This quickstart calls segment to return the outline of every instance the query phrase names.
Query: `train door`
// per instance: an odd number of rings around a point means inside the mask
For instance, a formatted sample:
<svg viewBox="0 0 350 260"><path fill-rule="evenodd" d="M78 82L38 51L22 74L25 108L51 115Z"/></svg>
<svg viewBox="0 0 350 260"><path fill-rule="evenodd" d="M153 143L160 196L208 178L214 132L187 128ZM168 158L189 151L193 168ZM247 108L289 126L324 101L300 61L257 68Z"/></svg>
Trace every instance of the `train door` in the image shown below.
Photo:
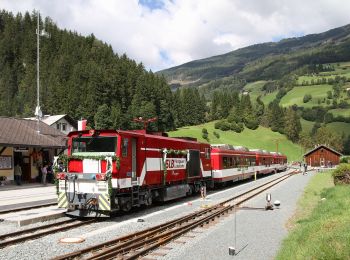
<svg viewBox="0 0 350 260"><path fill-rule="evenodd" d="M137 181L137 155L136 157L137 151L137 140L136 138L132 138L131 140L132 152L132 181Z"/></svg>
<svg viewBox="0 0 350 260"><path fill-rule="evenodd" d="M188 177L196 177L200 176L200 152L197 150L189 150L189 160L187 165Z"/></svg>

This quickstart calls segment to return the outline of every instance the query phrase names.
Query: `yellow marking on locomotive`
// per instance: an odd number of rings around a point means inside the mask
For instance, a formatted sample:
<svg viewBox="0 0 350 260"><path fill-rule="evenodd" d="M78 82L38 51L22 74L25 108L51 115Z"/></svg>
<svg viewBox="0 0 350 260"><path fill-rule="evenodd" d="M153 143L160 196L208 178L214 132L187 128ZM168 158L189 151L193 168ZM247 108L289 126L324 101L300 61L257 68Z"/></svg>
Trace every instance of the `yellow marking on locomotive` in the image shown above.
<svg viewBox="0 0 350 260"><path fill-rule="evenodd" d="M60 192L58 198L58 207L61 208L67 208L68 204L67 198L65 192Z"/></svg>
<svg viewBox="0 0 350 260"><path fill-rule="evenodd" d="M107 194L99 194L99 209L101 210L105 210L109 211L111 208L110 209L109 195Z"/></svg>

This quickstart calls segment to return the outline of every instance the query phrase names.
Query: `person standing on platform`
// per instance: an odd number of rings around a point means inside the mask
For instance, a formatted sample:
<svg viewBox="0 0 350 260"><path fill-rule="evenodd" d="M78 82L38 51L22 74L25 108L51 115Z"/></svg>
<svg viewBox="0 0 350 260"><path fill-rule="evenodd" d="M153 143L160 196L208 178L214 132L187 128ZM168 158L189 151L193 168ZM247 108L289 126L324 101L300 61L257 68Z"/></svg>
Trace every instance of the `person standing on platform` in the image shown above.
<svg viewBox="0 0 350 260"><path fill-rule="evenodd" d="M50 161L47 167L47 180L50 184L51 182L52 184L53 178L52 163Z"/></svg>
<svg viewBox="0 0 350 260"><path fill-rule="evenodd" d="M44 165L41 170L42 174L42 184L46 186L47 184L46 180L47 174L47 170L48 166L45 162Z"/></svg>
<svg viewBox="0 0 350 260"><path fill-rule="evenodd" d="M306 174L307 174L307 165L308 164L304 163L304 170L303 175Z"/></svg>
<svg viewBox="0 0 350 260"><path fill-rule="evenodd" d="M21 167L18 162L17 162L14 168L14 174L15 180L17 185L21 185L21 181L22 171Z"/></svg>

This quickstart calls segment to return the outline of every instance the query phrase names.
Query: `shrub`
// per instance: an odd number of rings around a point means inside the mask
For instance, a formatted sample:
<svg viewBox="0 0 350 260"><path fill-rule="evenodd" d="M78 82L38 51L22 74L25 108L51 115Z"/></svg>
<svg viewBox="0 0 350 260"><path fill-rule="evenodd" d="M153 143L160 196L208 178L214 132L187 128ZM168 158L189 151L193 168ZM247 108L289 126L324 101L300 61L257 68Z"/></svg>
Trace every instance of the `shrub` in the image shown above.
<svg viewBox="0 0 350 260"><path fill-rule="evenodd" d="M341 163L350 163L350 157L343 156L345 157L341 157L340 162Z"/></svg>
<svg viewBox="0 0 350 260"><path fill-rule="evenodd" d="M229 123L225 120L221 120L217 122L216 122L214 126L217 129L219 129L223 131L227 131L230 130L231 126L230 127L230 123Z"/></svg>
<svg viewBox="0 0 350 260"><path fill-rule="evenodd" d="M334 179L334 183L335 185L342 184L350 184L350 164L346 163L341 163L332 173L332 175Z"/></svg>
<svg viewBox="0 0 350 260"><path fill-rule="evenodd" d="M237 126L238 126L237 131L237 133L239 133L243 131L244 130L244 126L243 123L238 123Z"/></svg>
<svg viewBox="0 0 350 260"><path fill-rule="evenodd" d="M305 103L309 102L312 98L313 97L309 94L305 94L303 98L303 102Z"/></svg>
<svg viewBox="0 0 350 260"><path fill-rule="evenodd" d="M215 130L213 133L216 138L219 139L220 137L219 132L218 134Z"/></svg>
<svg viewBox="0 0 350 260"><path fill-rule="evenodd" d="M208 141L209 141L208 133L202 133L202 138Z"/></svg>

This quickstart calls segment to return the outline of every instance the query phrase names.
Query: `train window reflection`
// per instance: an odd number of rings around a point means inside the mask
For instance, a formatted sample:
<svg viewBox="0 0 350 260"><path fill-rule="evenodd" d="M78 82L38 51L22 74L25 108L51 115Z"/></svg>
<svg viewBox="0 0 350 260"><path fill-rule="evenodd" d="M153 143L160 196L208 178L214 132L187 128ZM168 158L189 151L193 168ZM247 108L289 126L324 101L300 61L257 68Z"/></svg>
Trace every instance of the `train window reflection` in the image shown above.
<svg viewBox="0 0 350 260"><path fill-rule="evenodd" d="M116 143L117 141L117 137L103 137L100 136L96 137L83 137L73 138L72 145L73 149L72 153L79 153L84 152L82 153L91 152L100 152L98 153L105 152L115 152Z"/></svg>

